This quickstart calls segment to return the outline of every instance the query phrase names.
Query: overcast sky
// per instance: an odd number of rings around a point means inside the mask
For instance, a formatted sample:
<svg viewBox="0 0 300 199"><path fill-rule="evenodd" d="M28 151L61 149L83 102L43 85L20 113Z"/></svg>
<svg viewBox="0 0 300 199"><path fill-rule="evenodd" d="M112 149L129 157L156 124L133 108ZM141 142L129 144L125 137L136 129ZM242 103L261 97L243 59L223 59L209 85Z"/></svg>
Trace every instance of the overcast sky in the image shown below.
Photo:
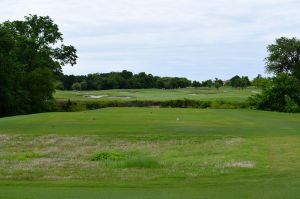
<svg viewBox="0 0 300 199"><path fill-rule="evenodd" d="M77 49L79 58L77 66L72 67L68 66L63 68L66 74L83 74L127 70L137 73L143 71L156 75L167 76L184 76L194 80L203 80L216 77L226 79L234 75L247 75L252 78L259 73L264 75L264 58L267 54L266 45L274 42L275 38L283 36L300 37L300 0L294 0L84 0L0 0L0 21L20 19L29 14L48 15L58 24L64 36L65 43L74 45Z"/></svg>

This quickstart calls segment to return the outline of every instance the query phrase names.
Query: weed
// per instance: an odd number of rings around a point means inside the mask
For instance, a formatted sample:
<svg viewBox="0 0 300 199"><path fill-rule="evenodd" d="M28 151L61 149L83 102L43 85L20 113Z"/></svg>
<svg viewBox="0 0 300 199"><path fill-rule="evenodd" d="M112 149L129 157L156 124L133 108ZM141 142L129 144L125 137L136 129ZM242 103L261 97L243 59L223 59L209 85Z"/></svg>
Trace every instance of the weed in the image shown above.
<svg viewBox="0 0 300 199"><path fill-rule="evenodd" d="M96 161L111 160L115 161L124 159L125 157L125 155L117 152L100 152L95 154L89 159L92 161Z"/></svg>

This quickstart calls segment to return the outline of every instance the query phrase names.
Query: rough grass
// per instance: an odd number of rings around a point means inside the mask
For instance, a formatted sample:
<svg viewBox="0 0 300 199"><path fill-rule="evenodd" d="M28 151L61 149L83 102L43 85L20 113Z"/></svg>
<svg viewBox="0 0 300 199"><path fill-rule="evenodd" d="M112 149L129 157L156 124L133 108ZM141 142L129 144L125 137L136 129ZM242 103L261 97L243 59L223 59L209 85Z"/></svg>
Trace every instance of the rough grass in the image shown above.
<svg viewBox="0 0 300 199"><path fill-rule="evenodd" d="M152 158L140 156L136 156L138 157L130 157L130 158L125 160L125 161L120 163L119 166L122 168L159 168L160 166L160 165L157 160L156 160Z"/></svg>
<svg viewBox="0 0 300 199"><path fill-rule="evenodd" d="M124 159L126 156L124 154L116 152L100 152L95 154L89 159L92 161L105 161L110 160L115 161Z"/></svg>

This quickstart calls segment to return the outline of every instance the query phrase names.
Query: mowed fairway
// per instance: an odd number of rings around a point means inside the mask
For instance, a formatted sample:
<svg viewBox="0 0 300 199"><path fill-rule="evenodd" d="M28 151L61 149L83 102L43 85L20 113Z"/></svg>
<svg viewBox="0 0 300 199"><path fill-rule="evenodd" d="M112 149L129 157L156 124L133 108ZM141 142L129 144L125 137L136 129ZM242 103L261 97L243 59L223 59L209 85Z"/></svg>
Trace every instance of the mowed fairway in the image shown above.
<svg viewBox="0 0 300 199"><path fill-rule="evenodd" d="M48 199L53 198L72 199L82 198L86 199L135 198L159 199L178 198L228 199L237 198L293 198L299 198L300 192L300 114L288 114L247 110L180 109L148 108L107 108L93 111L66 113L48 113L2 118L0 120L0 198L11 199Z"/></svg>
<svg viewBox="0 0 300 199"><path fill-rule="evenodd" d="M251 88L239 89L228 87L223 87L219 89L213 88L195 88L173 89L166 90L160 89L124 89L89 91L63 91L57 90L54 96L57 100L61 100L64 101L69 99L73 101L110 101L115 100L120 101L139 100L143 100L162 101L167 100L186 99L208 101L223 100L229 102L242 102L246 101L249 96L256 94L260 92L257 88Z"/></svg>

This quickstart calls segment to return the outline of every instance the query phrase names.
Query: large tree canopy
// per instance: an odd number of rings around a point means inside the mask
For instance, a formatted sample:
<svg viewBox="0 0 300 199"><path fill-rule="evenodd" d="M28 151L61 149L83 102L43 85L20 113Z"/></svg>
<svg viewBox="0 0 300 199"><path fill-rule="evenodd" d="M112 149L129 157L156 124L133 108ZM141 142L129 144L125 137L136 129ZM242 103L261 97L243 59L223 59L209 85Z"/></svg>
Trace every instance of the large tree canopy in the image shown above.
<svg viewBox="0 0 300 199"><path fill-rule="evenodd" d="M283 73L287 73L291 75L293 75L299 79L300 79L300 40L299 40L295 38L288 38L282 37L278 39L276 39L276 44L272 44L267 47L267 48L269 55L266 59L266 68L268 72L278 74Z"/></svg>
<svg viewBox="0 0 300 199"><path fill-rule="evenodd" d="M269 55L266 59L266 67L267 71L276 75L276 76L271 79L262 79L261 77L257 77L254 82L255 84L259 83L263 83L262 89L263 87L262 93L252 98L250 101L255 107L259 109L266 110L286 112L300 112L300 40L293 38L289 39L289 38L282 37L277 39L275 44L270 45L267 47Z"/></svg>
<svg viewBox="0 0 300 199"><path fill-rule="evenodd" d="M64 45L62 35L57 26L49 16L43 17L35 15L29 15L22 21L6 21L0 25L0 82L0 115L4 115L39 112L49 109L49 105L52 99L52 94L54 91L54 79L62 72L62 67L66 64L75 65L77 60L76 49L72 46Z"/></svg>

